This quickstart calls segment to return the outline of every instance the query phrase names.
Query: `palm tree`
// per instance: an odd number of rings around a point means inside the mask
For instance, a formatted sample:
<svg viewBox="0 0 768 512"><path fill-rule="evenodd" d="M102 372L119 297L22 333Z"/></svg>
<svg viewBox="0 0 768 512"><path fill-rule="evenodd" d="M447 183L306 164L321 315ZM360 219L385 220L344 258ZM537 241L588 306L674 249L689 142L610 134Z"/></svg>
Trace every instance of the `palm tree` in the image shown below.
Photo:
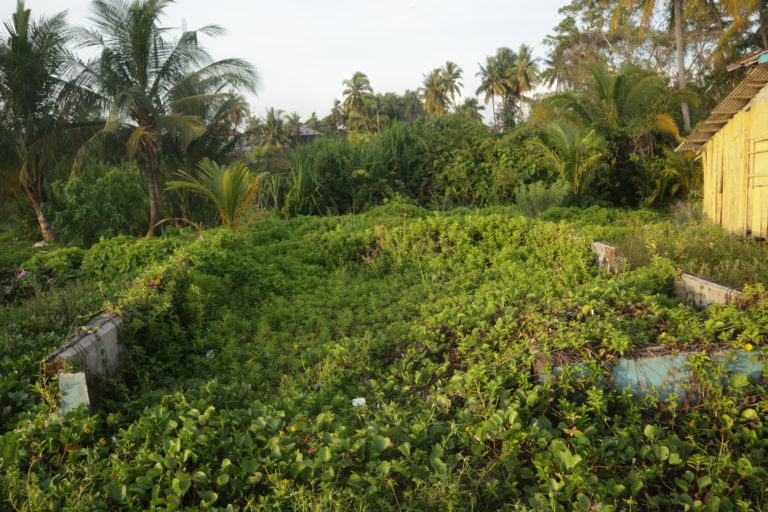
<svg viewBox="0 0 768 512"><path fill-rule="evenodd" d="M290 140L287 132L284 112L281 109L269 108L266 112L263 122L260 124L258 134L260 136L261 142L275 148L282 148L288 146Z"/></svg>
<svg viewBox="0 0 768 512"><path fill-rule="evenodd" d="M292 133L293 139L293 146L298 145L300 140L301 121L301 117L298 112L294 112L287 116L286 121L286 129Z"/></svg>
<svg viewBox="0 0 768 512"><path fill-rule="evenodd" d="M545 99L535 117L543 117L547 119L565 119L584 127L613 131L624 130L632 137L639 149L652 143L652 134L666 134L676 138L679 137L678 128L674 120L667 112L676 107L683 98L691 102L696 99L692 94L669 90L663 77L651 72L628 66L616 72L610 72L603 65L588 65L592 80L581 90L556 93Z"/></svg>
<svg viewBox="0 0 768 512"><path fill-rule="evenodd" d="M504 83L504 76L500 74L500 67L498 66L496 57L491 56L487 57L485 66L479 64L480 70L476 75L481 78L481 84L476 91L476 94L485 94L485 103L487 104L490 98L492 103L493 121L495 127L497 124L497 118L495 101L496 95L503 95L505 90Z"/></svg>
<svg viewBox="0 0 768 512"><path fill-rule="evenodd" d="M538 65L539 59L533 57L531 47L523 43L515 55L513 67L509 71L509 79L516 85L516 89L521 95L531 90L537 81L540 72Z"/></svg>
<svg viewBox="0 0 768 512"><path fill-rule="evenodd" d="M589 183L594 177L598 169L604 165L605 149L605 141L598 135L594 129L576 128L567 122L556 122L549 125L546 130L546 143L539 139L534 139L531 143L541 151L543 162L557 172L561 178L570 184L573 193L576 197L580 197Z"/></svg>
<svg viewBox="0 0 768 512"><path fill-rule="evenodd" d="M176 41L167 37L168 29L158 23L165 9L174 0L94 0L92 4L92 20L96 27L79 33L80 47L99 50L99 55L82 66L81 73L90 89L99 95L100 103L107 111L107 120L104 128L87 147L116 135L123 140L129 156L137 159L147 182L150 200L150 224L147 235L154 235L163 210L160 152L164 145L186 147L191 141L205 133L206 128L198 115L212 99L231 95L230 90L241 88L255 92L258 76L253 66L241 59L225 59L214 62L198 41L201 35L216 36L223 32L218 26L207 26L197 30L184 30Z"/></svg>
<svg viewBox="0 0 768 512"><path fill-rule="evenodd" d="M7 128L7 136L13 147L12 155L16 176L14 181L19 184L34 213L44 240L55 241L57 236L43 210L43 205L47 199L46 179L49 172L65 150L63 137L66 129L77 130L73 122L81 106L76 87L62 79L67 65L68 56L65 49L67 30L63 13L33 21L29 10L19 1L15 12L10 20L5 23L7 37L0 41L0 117Z"/></svg>
<svg viewBox="0 0 768 512"><path fill-rule="evenodd" d="M198 175L196 176L181 170L177 173L180 179L168 182L166 190L188 190L207 198L213 202L216 207L223 226L234 231L238 231L247 225L248 213L259 189L259 183L262 175L252 176L247 166L241 163L236 163L228 167L220 166L214 161L206 158L198 162Z"/></svg>
<svg viewBox="0 0 768 512"><path fill-rule="evenodd" d="M684 0L669 0L671 9L671 19L673 26L675 41L676 54L677 80L678 89L683 90L687 88L687 82L685 64L685 49L683 19L683 4ZM621 14L625 8L633 9L639 6L642 12L641 27L644 31L648 27L655 11L662 3L655 0L621 0L618 4L615 17L613 22L614 26L621 22ZM689 102L683 100L680 105L682 113L684 130L689 131L691 126Z"/></svg>
<svg viewBox="0 0 768 512"><path fill-rule="evenodd" d="M460 95L463 84L461 83L463 71L458 65L448 60L441 69L446 92L450 98L450 103L456 107L456 98Z"/></svg>
<svg viewBox="0 0 768 512"><path fill-rule="evenodd" d="M417 91L407 90L403 93L401 100L402 104L402 114L405 120L412 123L418 118L423 116L425 112L423 103L419 94Z"/></svg>
<svg viewBox="0 0 768 512"><path fill-rule="evenodd" d="M444 114L450 101L447 89L447 85L443 73L441 69L435 69L427 75L425 75L423 91L424 105L427 114L431 116L438 116Z"/></svg>
<svg viewBox="0 0 768 512"><path fill-rule="evenodd" d="M344 97L343 104L345 111L350 115L360 117L364 117L366 110L366 100L371 98L373 94L373 90L366 74L361 72L355 72L351 78L343 81L344 89L342 93Z"/></svg>
<svg viewBox="0 0 768 512"><path fill-rule="evenodd" d="M465 98L464 103L456 107L456 113L472 119L483 121L483 116L481 111L485 109L481 104L480 106L478 99L474 97L470 98Z"/></svg>

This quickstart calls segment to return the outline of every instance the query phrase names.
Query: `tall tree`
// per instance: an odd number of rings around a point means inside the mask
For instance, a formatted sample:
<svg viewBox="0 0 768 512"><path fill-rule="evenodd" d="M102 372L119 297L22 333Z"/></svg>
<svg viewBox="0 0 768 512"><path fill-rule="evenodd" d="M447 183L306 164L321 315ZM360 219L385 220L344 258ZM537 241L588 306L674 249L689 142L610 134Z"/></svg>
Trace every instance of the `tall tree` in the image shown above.
<svg viewBox="0 0 768 512"><path fill-rule="evenodd" d="M286 129L290 132L293 139L292 143L295 146L299 144L300 140L302 123L300 114L297 112L293 112L286 117Z"/></svg>
<svg viewBox="0 0 768 512"><path fill-rule="evenodd" d="M486 105L490 99L492 103L493 122L495 126L498 124L497 119L496 104L495 102L496 96L502 96L506 90L504 83L505 79L497 62L497 58L493 56L486 57L486 66L479 65L480 71L475 75L481 78L481 84L477 89L476 94L484 94Z"/></svg>
<svg viewBox="0 0 768 512"><path fill-rule="evenodd" d="M286 126L286 121L284 112L280 109L268 108L262 123L260 123L256 133L260 138L261 143L268 145L274 148L282 148L288 146L290 140Z"/></svg>
<svg viewBox="0 0 768 512"><path fill-rule="evenodd" d="M456 106L456 99L461 94L463 70L458 65L448 60L441 69L441 74L442 72L446 92L449 96L451 105Z"/></svg>
<svg viewBox="0 0 768 512"><path fill-rule="evenodd" d="M425 76L423 87L423 91L424 107L428 115L433 116L437 116L445 114L450 100L444 75L442 69L435 69Z"/></svg>
<svg viewBox="0 0 768 512"><path fill-rule="evenodd" d="M0 42L0 115L8 130L14 148L13 155L18 182L34 213L42 236L47 241L55 241L57 236L43 210L43 204L47 201L46 184L47 176L64 149L62 136L65 129L71 127L80 108L76 87L62 78L67 65L68 55L65 49L67 30L63 13L33 21L30 10L19 0L15 13L4 25L6 34Z"/></svg>
<svg viewBox="0 0 768 512"><path fill-rule="evenodd" d="M342 93L344 97L343 105L348 114L360 117L364 116L366 108L366 100L370 98L373 94L373 89L366 74L361 72L355 72L351 78L343 81L343 85L345 88Z"/></svg>
<svg viewBox="0 0 768 512"><path fill-rule="evenodd" d="M147 234L154 235L163 210L163 199L161 183L161 150L165 144L184 147L207 130L199 116L210 99L231 95L230 90L243 89L254 92L259 79L254 66L240 59L226 59L214 61L198 41L201 35L214 36L222 34L222 28L212 25L196 30L184 30L176 41L168 37L169 29L160 25L160 19L173 0L94 0L91 6L91 19L95 28L80 30L79 39L81 47L98 50L98 56L84 64L81 71L86 83L98 96L107 113L105 128L93 138L89 147L116 135L124 141L129 156L137 159L147 181L150 201L150 224Z"/></svg>
<svg viewBox="0 0 768 512"><path fill-rule="evenodd" d="M676 56L677 82L678 88L682 90L687 88L687 79L685 63L685 41L683 13L683 0L668 0L667 8L671 7L671 19L674 33ZM642 12L641 29L646 30L656 10L666 7L656 0L622 0L617 7L617 15L615 19L614 26L620 22L624 6L630 9L639 8ZM684 129L687 131L691 129L690 108L688 101L682 101L680 105L682 113Z"/></svg>

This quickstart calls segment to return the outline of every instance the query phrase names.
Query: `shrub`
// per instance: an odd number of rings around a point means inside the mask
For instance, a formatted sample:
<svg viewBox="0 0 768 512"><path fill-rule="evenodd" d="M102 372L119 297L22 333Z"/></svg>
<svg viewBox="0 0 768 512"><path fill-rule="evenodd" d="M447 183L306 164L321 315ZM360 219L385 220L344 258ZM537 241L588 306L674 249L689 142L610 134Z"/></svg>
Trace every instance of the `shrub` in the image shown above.
<svg viewBox="0 0 768 512"><path fill-rule="evenodd" d="M77 276L81 267L85 253L83 249L76 247L68 247L58 249L42 254L37 254L23 263L22 269L34 271L56 279L58 281L67 281Z"/></svg>
<svg viewBox="0 0 768 512"><path fill-rule="evenodd" d="M141 175L134 164L126 163L115 165L97 162L88 165L80 174L72 176L68 179L53 182L51 186L51 201L45 205L48 213L51 217L55 228L65 240L78 241L86 246L90 246L102 237L108 238L121 234L141 234L145 231L148 220L148 202Z"/></svg>
<svg viewBox="0 0 768 512"><path fill-rule="evenodd" d="M535 217L540 215L549 208L554 207L561 206L568 196L570 189L569 183L559 180L549 185L543 181L538 181L530 184L518 186L515 191L516 203L519 209L528 216Z"/></svg>

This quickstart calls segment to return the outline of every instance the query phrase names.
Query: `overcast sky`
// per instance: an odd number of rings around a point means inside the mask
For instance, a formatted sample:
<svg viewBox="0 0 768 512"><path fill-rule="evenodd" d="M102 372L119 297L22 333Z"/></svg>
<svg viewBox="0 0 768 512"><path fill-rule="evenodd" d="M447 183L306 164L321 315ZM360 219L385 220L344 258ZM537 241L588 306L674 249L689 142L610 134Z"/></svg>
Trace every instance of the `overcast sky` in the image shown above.
<svg viewBox="0 0 768 512"><path fill-rule="evenodd" d="M227 30L223 36L202 41L215 58L240 57L254 64L262 77L258 97L250 98L254 114L262 115L266 108L273 107L307 116L314 111L321 118L329 112L335 98L340 98L343 80L356 71L366 72L376 93L419 88L427 72L451 59L464 69L464 96L472 96L480 83L475 76L480 62L502 45L516 49L522 42L533 46L537 56L544 56L543 39L559 21L558 10L568 0L213 0L179 0L167 10L164 25L193 28L216 23ZM88 24L90 0L25 0L34 15L55 13L67 9L70 24ZM5 6L3 19L7 19L15 5L11 0L3 0L1 4Z"/></svg>

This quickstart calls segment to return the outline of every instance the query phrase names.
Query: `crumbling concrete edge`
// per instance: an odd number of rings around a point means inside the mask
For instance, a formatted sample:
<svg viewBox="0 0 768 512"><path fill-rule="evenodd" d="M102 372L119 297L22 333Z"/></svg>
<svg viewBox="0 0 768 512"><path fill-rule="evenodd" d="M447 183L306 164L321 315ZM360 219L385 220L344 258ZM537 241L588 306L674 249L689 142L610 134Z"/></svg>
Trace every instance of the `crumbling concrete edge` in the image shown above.
<svg viewBox="0 0 768 512"><path fill-rule="evenodd" d="M60 390L63 395L61 400L62 404L67 404L66 410L71 410L81 403L89 407L98 400L98 391L93 384L95 376L114 376L124 352L119 340L119 328L124 321L119 315L112 313L105 313L95 318L57 349L46 357L44 361L45 373L50 376L57 375L63 375L70 367L75 366L84 375L87 388L85 393L76 385L60 385Z"/></svg>

